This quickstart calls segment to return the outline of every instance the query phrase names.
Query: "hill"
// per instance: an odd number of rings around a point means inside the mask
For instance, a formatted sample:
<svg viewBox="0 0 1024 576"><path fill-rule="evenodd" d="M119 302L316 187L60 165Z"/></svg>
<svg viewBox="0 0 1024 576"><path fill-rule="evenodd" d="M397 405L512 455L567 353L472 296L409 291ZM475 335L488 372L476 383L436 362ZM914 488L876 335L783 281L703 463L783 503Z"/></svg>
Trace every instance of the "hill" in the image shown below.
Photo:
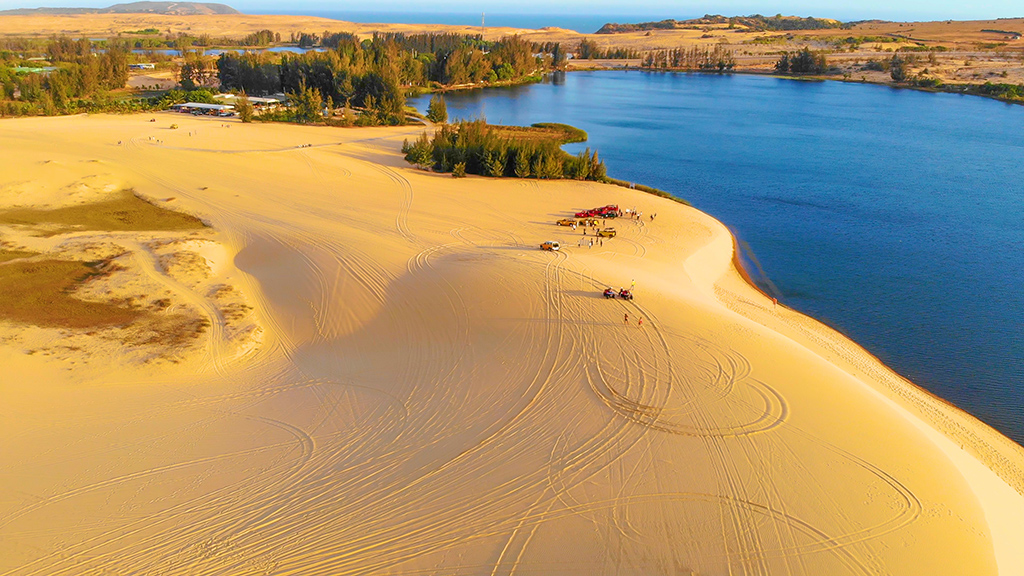
<svg viewBox="0 0 1024 576"><path fill-rule="evenodd" d="M233 8L224 4L212 3L140 1L136 2L116 4L105 8L96 9L92 8L51 8L17 9L0 11L0 15L40 15L44 14L61 15L84 14L152 14L185 16L186 15L235 14L242 14Z"/></svg>
<svg viewBox="0 0 1024 576"><path fill-rule="evenodd" d="M601 34L610 34L654 30L686 29L711 25L727 25L731 27L743 27L753 31L781 31L830 29L843 27L843 23L837 20L808 17L786 16L778 15L769 17L758 14L747 16L740 16L728 17L720 15L706 15L700 18L680 21L671 19L655 22L649 22L630 24L607 23L596 33Z"/></svg>

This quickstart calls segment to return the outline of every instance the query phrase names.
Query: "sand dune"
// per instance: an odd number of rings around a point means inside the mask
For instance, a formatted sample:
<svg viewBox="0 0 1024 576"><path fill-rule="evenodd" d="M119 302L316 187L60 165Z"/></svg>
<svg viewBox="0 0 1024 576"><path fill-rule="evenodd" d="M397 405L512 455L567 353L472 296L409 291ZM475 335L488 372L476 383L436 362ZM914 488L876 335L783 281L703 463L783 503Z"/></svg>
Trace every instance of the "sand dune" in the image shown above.
<svg viewBox="0 0 1024 576"><path fill-rule="evenodd" d="M35 14L31 15L0 15L0 36L35 37L46 37L57 34L99 36L112 36L148 28L155 28L166 34L209 35L219 38L239 38L267 28L286 37L292 33L352 32L363 37L371 37L374 32L394 32L411 34L428 32L466 34L482 34L490 40L514 34L522 34L546 39L550 37L579 39L580 35L574 31L555 28L536 30L505 27L489 27L482 29L478 26L427 24L357 23L314 16L269 15L169 15L147 14L86 14L68 15Z"/></svg>
<svg viewBox="0 0 1024 576"><path fill-rule="evenodd" d="M24 206L127 187L203 218L215 231L155 243L135 236L92 234L127 249L125 275L147 270L151 281L176 284L168 298L210 316L214 325L175 362L152 362L115 345L89 350L89 336L0 323L0 435L0 575L155 574L165 575L512 574L1022 574L1024 451L982 424L905 383L858 347L821 324L773 304L743 282L732 265L733 240L723 225L694 209L626 189L590 183L449 177L408 169L397 150L417 129L340 129L244 124L161 113L151 116L22 119L0 122L0 195ZM553 224L569 210L611 203L644 211L644 221L617 220L618 237L590 248L580 234ZM262 335L243 346L208 295L212 281L231 287L249 307ZM26 354L28 340L74 338L81 349L56 355ZM636 301L604 300L599 291L636 282ZM2 239L15 246L34 242L24 230L6 227ZM562 241L562 252L541 252L536 246L548 238Z"/></svg>

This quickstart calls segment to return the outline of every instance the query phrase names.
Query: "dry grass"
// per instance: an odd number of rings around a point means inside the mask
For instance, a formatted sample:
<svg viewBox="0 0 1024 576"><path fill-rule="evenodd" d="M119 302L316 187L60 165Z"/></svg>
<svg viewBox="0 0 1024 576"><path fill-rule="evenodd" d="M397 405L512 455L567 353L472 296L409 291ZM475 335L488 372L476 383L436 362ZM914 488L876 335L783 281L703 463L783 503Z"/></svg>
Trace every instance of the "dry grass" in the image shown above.
<svg viewBox="0 0 1024 576"><path fill-rule="evenodd" d="M141 316L142 312L109 304L83 301L74 297L71 292L76 286L90 277L104 274L98 266L76 261L50 259L37 261L9 262L0 266L0 317L18 322L48 327L73 328L83 328L122 325L133 321Z"/></svg>
<svg viewBox="0 0 1024 576"><path fill-rule="evenodd" d="M0 248L0 263L36 255L38 253L18 250L7 250Z"/></svg>
<svg viewBox="0 0 1024 576"><path fill-rule="evenodd" d="M207 319L184 314L173 314L168 316L158 315L151 316L147 322L139 323L120 337L125 344L136 346L159 346L174 350L179 350L191 344L202 336L210 325Z"/></svg>
<svg viewBox="0 0 1024 576"><path fill-rule="evenodd" d="M75 231L157 231L199 229L205 227L202 221L192 216L158 207L142 199L130 191L121 191L117 198L106 201L46 210L40 209L17 209L0 212L0 224L34 226L46 226L45 235L53 235Z"/></svg>
<svg viewBox="0 0 1024 576"><path fill-rule="evenodd" d="M538 142L552 141L561 144L573 142L582 142L587 140L587 135L585 131L568 125L551 123L542 123L528 126L487 125L490 131L502 137L513 139L521 142L525 141Z"/></svg>

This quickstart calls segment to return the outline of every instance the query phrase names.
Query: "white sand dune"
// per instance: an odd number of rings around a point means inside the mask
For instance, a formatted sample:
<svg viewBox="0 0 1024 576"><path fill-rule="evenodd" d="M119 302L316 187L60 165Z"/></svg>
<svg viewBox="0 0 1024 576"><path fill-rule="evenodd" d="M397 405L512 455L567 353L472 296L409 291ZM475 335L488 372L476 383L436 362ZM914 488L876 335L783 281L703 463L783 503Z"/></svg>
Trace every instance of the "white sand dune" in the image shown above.
<svg viewBox="0 0 1024 576"><path fill-rule="evenodd" d="M626 189L589 183L449 177L409 169L396 151L417 129L338 129L244 124L165 114L147 116L20 119L0 122L0 193L46 202L71 178L96 174L204 218L218 231L215 238L180 242L246 294L263 331L261 345L239 351L215 322L202 346L176 364L134 362L110 348L101 363L25 353L19 325L0 325L0 462L0 576L51 576L88 574L333 576L343 574L600 574L971 575L1024 573L1024 451L984 425L904 382L853 343L807 317L779 307L744 283L732 264L733 240L721 224L694 209ZM654 221L617 221L619 237L592 248L577 246L583 236L553 223L567 212L609 202L658 215ZM607 301L599 291L636 281L635 301ZM549 238L563 242L558 254L536 249ZM179 275L182 290L202 285ZM159 257L135 246L139 259Z"/></svg>

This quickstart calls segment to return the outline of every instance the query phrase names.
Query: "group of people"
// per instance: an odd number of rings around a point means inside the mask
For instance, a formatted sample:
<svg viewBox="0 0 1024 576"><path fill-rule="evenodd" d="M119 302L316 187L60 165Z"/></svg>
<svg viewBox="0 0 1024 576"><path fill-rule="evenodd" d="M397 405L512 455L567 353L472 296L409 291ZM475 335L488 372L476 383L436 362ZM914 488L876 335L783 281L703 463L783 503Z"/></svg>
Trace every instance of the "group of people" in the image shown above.
<svg viewBox="0 0 1024 576"><path fill-rule="evenodd" d="M622 212L623 216L629 215L630 219L638 222L642 227L643 223L642 218L644 212L639 211L635 209L627 209ZM657 215L656 213L649 215L650 221L653 221Z"/></svg>

